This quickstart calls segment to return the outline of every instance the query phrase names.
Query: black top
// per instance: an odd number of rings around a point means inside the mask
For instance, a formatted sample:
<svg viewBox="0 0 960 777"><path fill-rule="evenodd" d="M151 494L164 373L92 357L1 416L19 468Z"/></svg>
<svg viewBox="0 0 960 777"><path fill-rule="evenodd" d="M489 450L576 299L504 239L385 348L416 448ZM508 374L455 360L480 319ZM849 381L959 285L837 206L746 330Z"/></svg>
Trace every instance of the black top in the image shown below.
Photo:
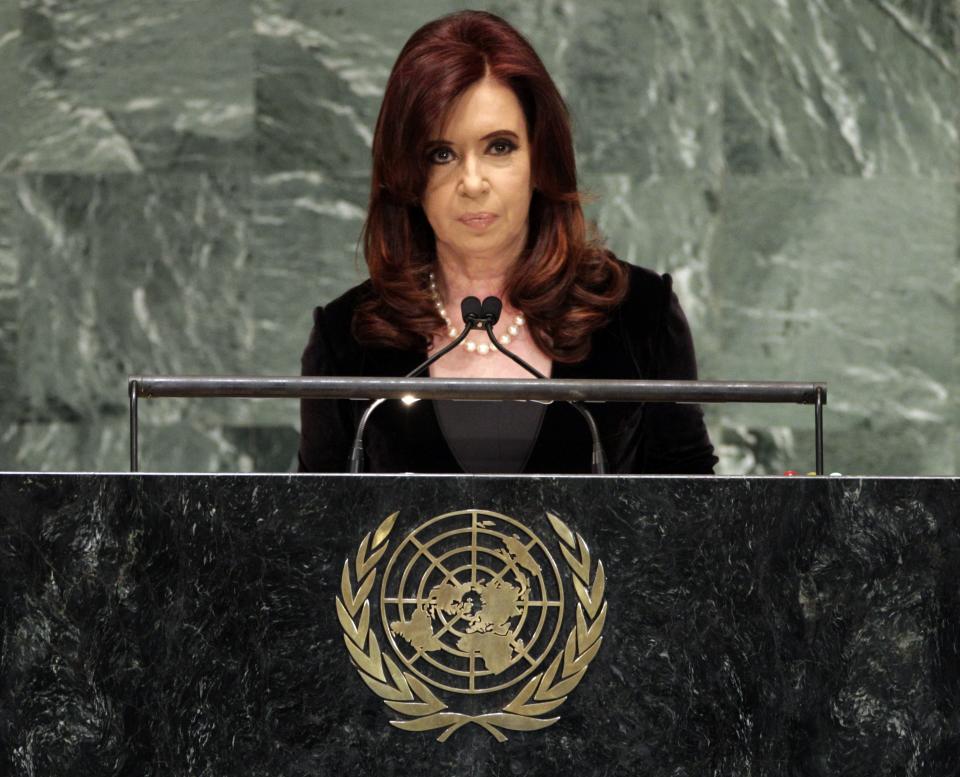
<svg viewBox="0 0 960 777"><path fill-rule="evenodd" d="M462 401L442 400L434 402L434 408L443 435L459 465L465 472L514 474L522 472L536 439L544 412L544 405L537 402L499 401Z"/></svg>
<svg viewBox="0 0 960 777"><path fill-rule="evenodd" d="M553 363L553 378L638 379L687 380L697 376L693 344L688 324L672 291L670 276L631 266L629 291L623 304L615 311L607 325L593 334L590 355L578 364ZM611 473L712 474L716 461L699 406L686 404L609 402L589 405L601 437ZM390 399L371 414L364 437L366 472L460 473L464 471L445 438L431 401L420 401L409 407ZM302 375L321 375L402 377L427 358L424 350L407 351L360 346L351 334L352 315L359 301L373 292L368 280L314 313L314 326L302 357ZM360 416L368 403L349 400L301 400L300 471L347 472L350 448ZM588 429L579 413L567 403L549 404L522 472L541 474L590 473L591 442Z"/></svg>

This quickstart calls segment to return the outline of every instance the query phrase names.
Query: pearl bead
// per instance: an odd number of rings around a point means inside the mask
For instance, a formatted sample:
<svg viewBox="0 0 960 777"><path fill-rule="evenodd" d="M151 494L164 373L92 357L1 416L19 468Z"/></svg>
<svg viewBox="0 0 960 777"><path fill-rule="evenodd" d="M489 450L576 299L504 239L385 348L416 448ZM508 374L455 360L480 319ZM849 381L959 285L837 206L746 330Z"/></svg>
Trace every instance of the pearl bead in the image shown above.
<svg viewBox="0 0 960 777"><path fill-rule="evenodd" d="M438 314L443 320L447 334L452 339L456 339L460 332L454 325L446 310L444 303L440 295L435 275L432 271L428 273L429 281L429 290ZM497 337L497 342L505 346L509 344L520 334L520 329L525 325L525 319L523 315L516 315L513 319L513 324L507 326L506 332ZM478 342L464 339L463 344L468 353L484 356L490 353L492 347L489 342Z"/></svg>

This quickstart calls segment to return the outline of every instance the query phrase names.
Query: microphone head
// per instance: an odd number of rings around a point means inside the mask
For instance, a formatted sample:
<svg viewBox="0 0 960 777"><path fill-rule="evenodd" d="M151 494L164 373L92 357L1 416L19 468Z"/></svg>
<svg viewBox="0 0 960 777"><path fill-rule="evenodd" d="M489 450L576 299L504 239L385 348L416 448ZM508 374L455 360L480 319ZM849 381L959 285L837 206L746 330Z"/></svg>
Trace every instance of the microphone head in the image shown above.
<svg viewBox="0 0 960 777"><path fill-rule="evenodd" d="M485 298L482 304L482 315L486 318L494 325L498 322L501 315L503 305L501 300L493 295Z"/></svg>
<svg viewBox="0 0 960 777"><path fill-rule="evenodd" d="M461 310L463 321L472 325L476 323L483 313L481 302L476 296L468 296L461 301Z"/></svg>

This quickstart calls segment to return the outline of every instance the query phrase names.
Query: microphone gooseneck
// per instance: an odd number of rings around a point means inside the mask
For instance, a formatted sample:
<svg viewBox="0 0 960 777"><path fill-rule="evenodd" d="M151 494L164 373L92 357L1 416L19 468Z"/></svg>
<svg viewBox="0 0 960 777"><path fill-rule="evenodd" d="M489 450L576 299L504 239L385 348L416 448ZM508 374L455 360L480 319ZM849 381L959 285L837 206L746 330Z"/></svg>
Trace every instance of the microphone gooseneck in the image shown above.
<svg viewBox="0 0 960 777"><path fill-rule="evenodd" d="M545 375L501 344L493 331L493 326L499 319L502 309L502 301L495 297L487 297L482 304L483 310L489 314L484 320L483 327L495 348L534 376L539 379L549 379ZM606 459L595 420L592 415L580 402L570 400L569 404L579 412L588 426L592 442L591 468L594 474L606 474Z"/></svg>
<svg viewBox="0 0 960 777"><path fill-rule="evenodd" d="M446 346L438 351L404 377L416 377L424 373L429 366L459 345L473 329L481 329L485 331L495 348L538 379L547 380L545 375L500 343L493 331L494 325L499 321L503 307L502 300L490 295L481 302L476 296L468 296L461 301L461 312L465 324L458 336ZM581 414L588 426L592 441L591 468L594 474L606 474L606 460L596 423L592 415L580 402L570 401L571 405ZM350 473L360 474L363 464L363 437L368 420L375 409L385 402L385 397L372 402L366 409L360 419L354 439L350 459Z"/></svg>

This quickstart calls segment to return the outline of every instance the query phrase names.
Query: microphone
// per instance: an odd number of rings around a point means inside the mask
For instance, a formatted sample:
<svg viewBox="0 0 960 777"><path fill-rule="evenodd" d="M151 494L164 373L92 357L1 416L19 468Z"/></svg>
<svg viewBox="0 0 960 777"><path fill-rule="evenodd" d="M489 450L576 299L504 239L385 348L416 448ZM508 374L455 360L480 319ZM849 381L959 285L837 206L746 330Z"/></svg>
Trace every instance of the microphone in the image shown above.
<svg viewBox="0 0 960 777"><path fill-rule="evenodd" d="M489 319L490 311L485 312L479 299L474 296L468 296L461 301L461 311L465 326L454 340L446 346L438 351L405 376L409 378L421 375L436 361L448 353L463 341L472 329L483 329L483 323ZM369 418L374 410L387 400L380 398L372 402L364 412L358 424L351 450L350 461L350 473L357 474L361 472L363 461L363 435ZM495 318L499 319L499 309ZM502 307L500 300L495 301Z"/></svg>
<svg viewBox="0 0 960 777"><path fill-rule="evenodd" d="M502 302L498 297L490 296L485 298L481 306L481 312L482 326L495 348L539 379L549 379L520 357L509 350L499 341L493 331L493 327L499 320L502 310ZM606 459L595 420L592 415L580 402L574 401L568 403L579 412L588 426L592 441L591 469L594 474L606 474Z"/></svg>
<svg viewBox="0 0 960 777"><path fill-rule="evenodd" d="M461 301L461 311L463 319L466 323L476 324L484 312L479 299L474 296L468 296ZM470 328L477 328L475 326Z"/></svg>
<svg viewBox="0 0 960 777"><path fill-rule="evenodd" d="M538 379L548 380L545 375L501 344L493 333L493 326L499 321L503 307L502 300L490 295L481 302L476 296L468 296L461 301L461 313L465 324L458 336L450 343L407 374L406 377L416 377L422 374L435 362L459 345L473 329L482 329L486 332L494 347ZM592 415L580 402L568 401L578 411L586 422L592 439L591 469L594 474L606 474L606 459L595 420ZM363 435L370 416L386 399L381 398L372 402L361 416L353 442L350 459L350 473L359 474L363 463Z"/></svg>
<svg viewBox="0 0 960 777"><path fill-rule="evenodd" d="M530 373L539 379L547 379L547 377L520 357L505 348L497 339L493 331L493 326L498 322L502 312L502 302L498 297L490 296L483 301L481 308L484 318L482 327L487 333L496 348Z"/></svg>
<svg viewBox="0 0 960 777"><path fill-rule="evenodd" d="M499 321L502 311L503 306L501 300L494 296L487 296L484 300L481 306L481 310L482 314L490 319L492 325L494 325Z"/></svg>

